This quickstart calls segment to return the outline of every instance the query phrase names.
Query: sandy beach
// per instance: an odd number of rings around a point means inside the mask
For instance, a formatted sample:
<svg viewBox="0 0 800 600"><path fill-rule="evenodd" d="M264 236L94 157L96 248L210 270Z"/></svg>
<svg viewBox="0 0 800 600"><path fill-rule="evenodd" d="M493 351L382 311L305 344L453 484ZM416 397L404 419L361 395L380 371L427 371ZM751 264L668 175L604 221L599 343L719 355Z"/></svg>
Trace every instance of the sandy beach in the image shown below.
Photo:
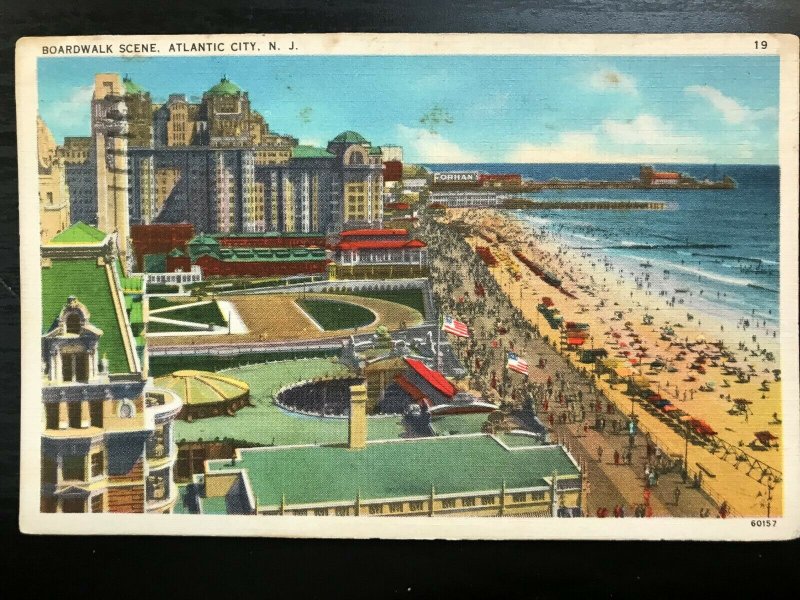
<svg viewBox="0 0 800 600"><path fill-rule="evenodd" d="M616 359L619 372L647 379L650 389L694 419L702 420L713 429L719 442L713 454L708 443L686 445L685 438L662 412L643 399L632 400L626 379L599 374L598 385L622 411L635 413L640 429L650 434L669 454L683 457L687 452L689 469L703 475L703 487L714 497L727 501L737 516L765 516L768 503L772 517L782 514L780 475L782 468L781 388L773 370L780 368L779 346L780 336L773 325L723 310L714 311L713 297L702 302L711 309L702 311L680 303L680 298L701 293L696 286L682 294L667 290L676 286L652 268L626 269L598 251L569 250L559 238L514 219L514 213L469 209L450 209L445 220L460 223L473 233L465 238L471 247L486 246L500 263L490 271L516 307L559 346L560 331L551 327L536 307L548 297L566 322L588 323L588 337L581 348L606 348L609 359ZM519 254L562 280L560 289L549 284L518 259ZM531 380L547 379L546 370L537 367L540 356L525 356L531 367ZM767 431L775 437L770 448L756 440L755 433ZM564 353L578 368L591 368L581 361L578 353L565 348ZM767 489L770 474L766 466L776 473L772 490Z"/></svg>

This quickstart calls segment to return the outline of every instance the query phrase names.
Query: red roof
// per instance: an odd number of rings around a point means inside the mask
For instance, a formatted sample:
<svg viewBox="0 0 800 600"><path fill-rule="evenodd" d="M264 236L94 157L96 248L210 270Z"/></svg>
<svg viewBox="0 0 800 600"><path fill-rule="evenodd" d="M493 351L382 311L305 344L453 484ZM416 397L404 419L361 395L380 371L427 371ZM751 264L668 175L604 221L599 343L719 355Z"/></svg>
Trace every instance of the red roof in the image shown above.
<svg viewBox="0 0 800 600"><path fill-rule="evenodd" d="M411 207L408 203L400 202L394 202L392 203L386 203L384 206L385 209L394 210L407 210Z"/></svg>
<svg viewBox="0 0 800 600"><path fill-rule="evenodd" d="M407 236L407 229L355 229L355 230L342 231L340 235L342 238L356 236L377 236L382 237Z"/></svg>
<svg viewBox="0 0 800 600"><path fill-rule="evenodd" d="M457 390L442 374L429 368L422 362L418 360L406 357L404 360L415 372L437 390L449 398L455 395Z"/></svg>
<svg viewBox="0 0 800 600"><path fill-rule="evenodd" d="M402 374L397 374L394 379L401 389L407 393L413 400L421 405L424 404L429 408L433 405L432 404L419 389L415 386Z"/></svg>
<svg viewBox="0 0 800 600"><path fill-rule="evenodd" d="M676 179L680 179L680 174L673 172L654 172L652 175L652 179L667 179L671 180Z"/></svg>
<svg viewBox="0 0 800 600"><path fill-rule="evenodd" d="M373 240L351 241L345 241L338 243L334 248L339 250L383 249L410 248L419 248L426 247L425 243L419 240L414 239L412 240Z"/></svg>

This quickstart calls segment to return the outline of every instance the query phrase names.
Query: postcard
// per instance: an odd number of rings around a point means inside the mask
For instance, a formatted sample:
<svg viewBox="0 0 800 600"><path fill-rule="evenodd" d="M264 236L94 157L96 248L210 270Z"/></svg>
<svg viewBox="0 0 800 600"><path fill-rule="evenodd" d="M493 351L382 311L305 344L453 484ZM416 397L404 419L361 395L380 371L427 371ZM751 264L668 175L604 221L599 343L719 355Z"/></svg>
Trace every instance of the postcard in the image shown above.
<svg viewBox="0 0 800 600"><path fill-rule="evenodd" d="M16 84L19 150L23 337L20 529L25 533L480 539L787 539L800 533L800 408L798 404L798 37L772 34L606 35L255 34L251 35L24 38L17 43Z"/></svg>

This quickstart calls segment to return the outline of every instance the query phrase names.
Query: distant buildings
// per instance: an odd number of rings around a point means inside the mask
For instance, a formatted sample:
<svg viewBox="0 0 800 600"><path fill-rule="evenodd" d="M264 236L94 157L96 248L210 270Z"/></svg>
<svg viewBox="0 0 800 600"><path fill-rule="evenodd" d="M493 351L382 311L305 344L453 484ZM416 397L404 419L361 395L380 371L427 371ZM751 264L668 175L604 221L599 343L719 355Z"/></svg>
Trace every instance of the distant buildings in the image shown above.
<svg viewBox="0 0 800 600"><path fill-rule="evenodd" d="M173 471L177 454L172 423L182 407L181 398L171 391L154 387L148 379L142 329L141 280L122 277L114 236L78 222L42 246L42 324L41 511L77 513L95 512L171 512L178 497Z"/></svg>
<svg viewBox="0 0 800 600"><path fill-rule="evenodd" d="M185 95L172 94L165 103L154 103L149 92L128 78L113 74L97 74L92 105L92 136L67 138L59 152L65 166L65 182L73 199L70 218L119 233L118 240L123 258L127 256L128 221L133 224L189 223L202 232L288 232L339 231L351 225L380 225L382 218L383 166L382 151L356 132L346 131L332 139L325 148L298 145L296 138L271 132L263 117L251 107L248 93L225 77L205 92L199 102L190 102Z"/></svg>
<svg viewBox="0 0 800 600"><path fill-rule="evenodd" d="M450 208L483 207L490 208L502 206L504 202L511 199L511 195L488 190L472 189L461 189L449 191L431 191L429 194L429 204L438 204Z"/></svg>
<svg viewBox="0 0 800 600"><path fill-rule="evenodd" d="M59 154L55 140L43 120L37 116L37 145L39 189L40 238L43 243L51 239L57 234L65 230L70 225L70 197L66 179L64 160Z"/></svg>

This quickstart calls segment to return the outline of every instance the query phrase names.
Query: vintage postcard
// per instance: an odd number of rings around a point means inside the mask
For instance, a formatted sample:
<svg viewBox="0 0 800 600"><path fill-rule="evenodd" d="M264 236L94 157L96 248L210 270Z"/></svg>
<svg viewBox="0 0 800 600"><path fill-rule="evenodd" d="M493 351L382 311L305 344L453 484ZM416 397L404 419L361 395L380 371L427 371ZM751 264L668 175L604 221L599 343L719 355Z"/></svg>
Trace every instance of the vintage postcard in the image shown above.
<svg viewBox="0 0 800 600"><path fill-rule="evenodd" d="M17 45L16 81L20 182L23 358L20 527L28 533L424 538L785 539L799 532L798 286L798 38L787 35L255 35L23 38Z"/></svg>

